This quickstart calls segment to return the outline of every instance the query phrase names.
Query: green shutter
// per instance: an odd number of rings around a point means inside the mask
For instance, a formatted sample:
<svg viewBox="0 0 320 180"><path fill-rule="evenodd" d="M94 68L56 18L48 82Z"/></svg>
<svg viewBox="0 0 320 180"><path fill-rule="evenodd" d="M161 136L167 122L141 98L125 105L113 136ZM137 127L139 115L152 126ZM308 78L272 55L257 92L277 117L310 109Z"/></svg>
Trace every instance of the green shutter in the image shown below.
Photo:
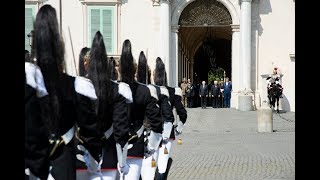
<svg viewBox="0 0 320 180"><path fill-rule="evenodd" d="M91 9L90 14L91 15L90 20L90 34L89 39L90 37L89 41L91 47L91 45L92 41L96 33L96 32L100 30L100 9Z"/></svg>
<svg viewBox="0 0 320 180"><path fill-rule="evenodd" d="M31 48L29 44L29 39L27 35L32 31L30 30L33 30L34 14L34 8L30 7L25 7L25 49L29 51L30 53L31 49Z"/></svg>
<svg viewBox="0 0 320 180"><path fill-rule="evenodd" d="M106 48L107 53L109 54L113 52L113 32L112 34L113 25L112 21L113 19L112 14L112 10L110 9L103 9L102 12L102 17L103 21L102 28L102 32L104 39L104 41Z"/></svg>
<svg viewBox="0 0 320 180"><path fill-rule="evenodd" d="M114 30L113 17L114 19L113 12L113 7L103 6L93 6L89 7L89 37L88 35L89 41L88 40L89 47L91 47L92 41L96 32L99 31L102 33L104 39L105 47L106 45L106 50L108 54L112 54L114 49L114 35L113 28Z"/></svg>

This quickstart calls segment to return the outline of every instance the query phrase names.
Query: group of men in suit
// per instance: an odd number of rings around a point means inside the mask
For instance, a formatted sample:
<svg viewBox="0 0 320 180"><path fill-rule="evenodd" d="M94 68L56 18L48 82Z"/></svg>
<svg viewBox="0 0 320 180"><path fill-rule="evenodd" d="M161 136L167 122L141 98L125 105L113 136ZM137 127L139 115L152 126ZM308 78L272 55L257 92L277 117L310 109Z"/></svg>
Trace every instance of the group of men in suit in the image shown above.
<svg viewBox="0 0 320 180"><path fill-rule="evenodd" d="M197 100L198 96L200 98L201 106L202 108L206 108L207 104L208 97L212 100L212 107L215 108L219 108L223 107L226 108L230 108L230 102L232 89L232 85L228 77L227 77L225 82L223 84L219 85L217 81L213 81L215 82L209 86L207 85L205 81L202 81L202 84L196 85L192 84L189 78L187 84L184 77L182 84L180 85L183 93L184 98L183 102L184 106L186 103L188 108L194 107L193 98L194 96ZM184 101L187 100L187 102Z"/></svg>

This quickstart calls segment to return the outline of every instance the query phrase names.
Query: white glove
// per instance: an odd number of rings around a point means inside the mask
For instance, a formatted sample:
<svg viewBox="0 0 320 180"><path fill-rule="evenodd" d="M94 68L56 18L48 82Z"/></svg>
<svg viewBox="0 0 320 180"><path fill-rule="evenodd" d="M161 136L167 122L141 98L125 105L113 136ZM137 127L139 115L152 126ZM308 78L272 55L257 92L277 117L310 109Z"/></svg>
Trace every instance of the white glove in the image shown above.
<svg viewBox="0 0 320 180"><path fill-rule="evenodd" d="M129 171L130 167L128 164L126 164L123 166L121 168L118 162L118 170L121 175L127 175Z"/></svg>
<svg viewBox="0 0 320 180"><path fill-rule="evenodd" d="M101 172L101 168L102 160L101 158L100 162L97 162L91 155L88 151L85 151L85 155L84 153L83 158L84 158L87 168L88 171L94 173Z"/></svg>
<svg viewBox="0 0 320 180"><path fill-rule="evenodd" d="M150 148L149 146L145 147L146 149L144 155L145 158L147 158L151 156L155 153L155 150Z"/></svg>
<svg viewBox="0 0 320 180"><path fill-rule="evenodd" d="M77 159L83 162L85 162L84 157L85 153L86 155L87 151L83 145L77 145L78 150L80 150L84 155L80 154L78 154L76 155Z"/></svg>
<svg viewBox="0 0 320 180"><path fill-rule="evenodd" d="M122 149L120 144L116 143L117 156L118 160L118 169L120 173L121 174L122 174L126 175L129 171L129 167L126 162L128 149L128 144L127 142L123 148Z"/></svg>
<svg viewBox="0 0 320 180"><path fill-rule="evenodd" d="M175 135L178 136L182 133L183 128L184 124L180 121L178 121L178 123L175 129Z"/></svg>

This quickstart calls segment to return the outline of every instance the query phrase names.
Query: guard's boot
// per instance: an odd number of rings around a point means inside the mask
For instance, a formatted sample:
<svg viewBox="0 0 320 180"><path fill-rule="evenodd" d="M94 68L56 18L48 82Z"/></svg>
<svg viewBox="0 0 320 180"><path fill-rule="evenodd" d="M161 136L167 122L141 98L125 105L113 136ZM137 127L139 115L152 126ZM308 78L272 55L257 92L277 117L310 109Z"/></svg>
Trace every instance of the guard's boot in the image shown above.
<svg viewBox="0 0 320 180"><path fill-rule="evenodd" d="M165 173L158 173L156 179L157 180L165 180Z"/></svg>
<svg viewBox="0 0 320 180"><path fill-rule="evenodd" d="M168 161L166 171L164 174L164 176L163 180L167 180L167 177L168 175L173 161L171 157L168 159Z"/></svg>

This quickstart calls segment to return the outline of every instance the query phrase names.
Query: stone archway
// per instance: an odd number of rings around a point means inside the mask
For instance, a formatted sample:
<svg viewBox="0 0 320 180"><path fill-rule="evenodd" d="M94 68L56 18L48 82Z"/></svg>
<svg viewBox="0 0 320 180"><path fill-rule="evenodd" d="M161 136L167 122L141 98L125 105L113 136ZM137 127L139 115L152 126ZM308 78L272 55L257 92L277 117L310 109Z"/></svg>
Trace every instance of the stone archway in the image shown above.
<svg viewBox="0 0 320 180"><path fill-rule="evenodd" d="M171 45L171 57L176 57L174 59L178 60L176 67L176 73L175 81L177 82L181 80L182 76L189 75L190 79L192 79L194 61L193 58L197 51L203 44L203 39L207 36L206 31L214 31L215 38L228 40L232 50L230 53L230 64L232 71L228 73L238 75L239 71L237 68L239 68L239 16L235 5L228 0L191 0L189 1L180 1L173 12L171 20L172 24ZM236 75L232 80L236 87L239 82L238 78ZM188 40L189 43L182 43L183 38ZM231 106L236 106L235 103L231 102Z"/></svg>

